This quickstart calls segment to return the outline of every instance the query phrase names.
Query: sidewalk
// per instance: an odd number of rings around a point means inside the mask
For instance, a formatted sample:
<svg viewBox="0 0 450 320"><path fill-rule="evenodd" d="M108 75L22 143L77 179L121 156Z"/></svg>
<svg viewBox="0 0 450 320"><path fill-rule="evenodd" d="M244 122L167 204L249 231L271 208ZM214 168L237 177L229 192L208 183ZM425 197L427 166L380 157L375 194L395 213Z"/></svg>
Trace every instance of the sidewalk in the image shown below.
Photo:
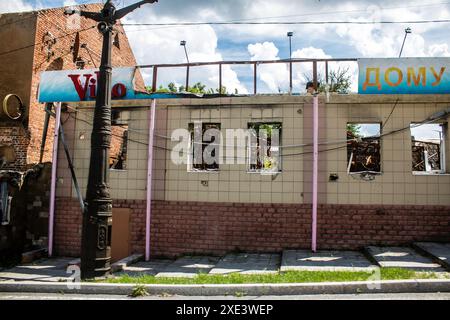
<svg viewBox="0 0 450 320"><path fill-rule="evenodd" d="M404 268L426 270L445 275L446 276L438 279L381 280L359 281L262 284L258 283L240 284L147 284L142 286L149 295L208 296L265 296L270 295L275 296L308 294L312 295L321 294L425 293L450 292L450 280L441 265L434 262L431 256L421 255L409 248L372 248L371 252L376 256L367 256L361 252L343 251L320 251L314 254L307 250L294 250L286 251L281 254L258 254L236 253L226 255L222 257L203 257L188 256L173 260L156 260L125 263L120 264L121 271L115 272L114 276L128 275L133 276L149 275L174 278L178 277L191 278L200 273L214 275L224 275L234 273L249 275L277 274L292 271L365 271L371 273L388 259L388 267L400 265ZM115 283L71 282L79 270L72 258L53 258L40 260L30 264L22 265L0 272L0 291L2 295L13 292L81 294L130 295L137 286L132 283ZM128 261L136 261L134 257Z"/></svg>
<svg viewBox="0 0 450 320"><path fill-rule="evenodd" d="M247 274L275 274L279 272L298 271L364 271L371 272L377 267L396 267L410 269L416 271L422 271L444 273L445 269L442 265L436 262L436 258L419 253L408 247L403 248L397 247L368 247L366 254L355 251L320 251L313 253L308 250L288 250L280 254L231 253L222 257L202 256L187 256L174 260L157 259L146 262L142 261L136 262L129 265L123 264L113 276L120 276L126 274L131 276L150 275L157 277L171 278L178 277L192 278L198 274L223 275L234 273ZM75 274L76 269L67 269L74 259L70 258L52 258L38 260L33 263L22 265L0 272L0 281L22 281L55 282L65 281Z"/></svg>

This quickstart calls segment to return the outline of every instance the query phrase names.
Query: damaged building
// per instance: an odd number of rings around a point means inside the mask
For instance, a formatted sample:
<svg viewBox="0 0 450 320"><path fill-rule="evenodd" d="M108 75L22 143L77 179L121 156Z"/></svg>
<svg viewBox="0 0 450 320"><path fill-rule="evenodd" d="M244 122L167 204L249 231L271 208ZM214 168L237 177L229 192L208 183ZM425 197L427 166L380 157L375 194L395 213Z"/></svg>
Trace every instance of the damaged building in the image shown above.
<svg viewBox="0 0 450 320"><path fill-rule="evenodd" d="M1 214L0 237L0 256L4 263L19 259L22 252L47 247L49 202L50 194L50 178L53 144L54 117L49 116L55 112L51 105L38 104L38 95L41 72L53 70L73 70L99 67L102 40L95 36L97 32L95 22L80 18L67 19L64 13L64 7L30 12L0 14L0 38L2 45L0 52L0 183L0 210ZM113 66L136 65L134 56L122 27L118 25L113 48ZM99 11L102 4L82 5L83 10Z"/></svg>
<svg viewBox="0 0 450 320"><path fill-rule="evenodd" d="M261 252L278 252L284 249L309 248L311 243L312 166L313 97L269 95L241 97L166 99L157 100L153 157L150 242L151 256L173 257L188 254L223 254L230 251ZM357 249L369 245L404 245L416 241L448 241L450 236L450 175L443 173L416 174L411 166L416 150L412 147L411 123L420 123L450 106L450 96L401 95L332 95L327 99L324 94L319 97L319 154L317 244L320 249ZM110 182L113 210L112 254L113 262L132 253L143 253L145 249L148 192L149 122L151 100L114 101L113 112L123 114L123 120L115 125L127 129L127 135L115 134L127 140L125 163L121 169L110 168ZM193 123L202 123L200 128L241 129L275 124L280 130L281 151L266 155L274 160L271 165L242 163L205 163L194 166L191 160L181 164L174 163L172 153L179 142L171 136L175 130L183 128L189 131ZM56 255L80 256L82 221L76 192L72 186L62 150L59 150L54 242ZM75 156L74 161L83 195L87 184L93 112L93 102L76 103L71 118L63 112L62 117L70 119L63 125L71 135L68 139ZM368 132L348 131L352 123L361 128L371 128ZM251 145L245 144L236 146L245 149L244 155L250 154ZM392 117L385 121L397 99L398 104ZM446 146L445 166L448 170L450 158ZM448 147L450 138L446 133L442 142ZM447 123L447 115L438 121ZM229 143L224 134L223 145ZM184 157L191 158L189 151Z"/></svg>

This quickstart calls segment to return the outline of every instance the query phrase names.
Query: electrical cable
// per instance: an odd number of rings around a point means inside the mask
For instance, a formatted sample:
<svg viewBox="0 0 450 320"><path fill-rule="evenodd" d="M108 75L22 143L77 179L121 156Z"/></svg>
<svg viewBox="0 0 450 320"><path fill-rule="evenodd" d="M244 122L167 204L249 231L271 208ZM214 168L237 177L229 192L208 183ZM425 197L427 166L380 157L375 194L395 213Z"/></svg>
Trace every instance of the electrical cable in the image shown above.
<svg viewBox="0 0 450 320"><path fill-rule="evenodd" d="M363 140L377 139L381 139L387 136L391 135L416 127L434 122L448 116L446 109L439 117L432 118L432 116L418 123L398 129L382 134L368 137L364 137ZM328 152L346 148L349 141L350 142L355 141L355 139L345 140L348 142L344 145L333 148L319 150L319 153ZM308 151L306 152L286 154L281 154L282 157L298 156L312 154L312 151ZM94 124L89 121L76 116L72 116L75 120L79 120L83 122L92 126ZM148 143L128 138L129 141L148 146ZM173 151L172 149L158 146L153 147L161 149L168 151ZM302 146L311 146L314 144L306 144ZM112 135L121 138L123 137L117 135L112 134ZM329 142L325 142L325 144L334 144ZM242 157L233 157L238 159L242 159Z"/></svg>
<svg viewBox="0 0 450 320"><path fill-rule="evenodd" d="M383 124L381 128L381 132L382 131L384 127L385 127L393 113L394 112L399 101L399 99L398 97L389 115Z"/></svg>
<svg viewBox="0 0 450 320"><path fill-rule="evenodd" d="M395 21L283 21L278 21L274 22L269 21L259 22L190 22L157 23L123 23L122 26L190 26L213 25L330 25L362 25L385 24L419 24L442 23L450 23L450 19L438 19L436 20L417 20Z"/></svg>

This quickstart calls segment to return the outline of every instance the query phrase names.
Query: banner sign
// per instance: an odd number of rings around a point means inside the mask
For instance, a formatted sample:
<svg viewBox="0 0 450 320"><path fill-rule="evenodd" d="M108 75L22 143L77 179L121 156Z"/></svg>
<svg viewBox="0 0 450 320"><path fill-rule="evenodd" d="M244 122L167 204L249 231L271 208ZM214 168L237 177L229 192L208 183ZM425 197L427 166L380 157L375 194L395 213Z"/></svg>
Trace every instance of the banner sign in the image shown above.
<svg viewBox="0 0 450 320"><path fill-rule="evenodd" d="M387 59L381 58L375 58L373 59L358 59L359 75L359 80L358 93L361 94L450 94L450 58L391 58Z"/></svg>
<svg viewBox="0 0 450 320"><path fill-rule="evenodd" d="M43 72L41 75L39 90L39 102L43 103L48 102L68 102L95 101L97 90L98 77L99 71L94 69L89 70L68 70ZM112 99L122 100L145 99L149 99L149 94L136 92L134 88L134 81L136 68L115 68L112 72Z"/></svg>

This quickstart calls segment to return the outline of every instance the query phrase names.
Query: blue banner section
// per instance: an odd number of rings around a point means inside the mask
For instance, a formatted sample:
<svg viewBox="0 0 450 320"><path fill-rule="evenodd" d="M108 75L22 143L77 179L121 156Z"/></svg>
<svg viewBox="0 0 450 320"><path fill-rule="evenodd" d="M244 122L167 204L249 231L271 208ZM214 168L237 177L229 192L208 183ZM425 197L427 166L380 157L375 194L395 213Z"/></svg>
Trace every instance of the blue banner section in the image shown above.
<svg viewBox="0 0 450 320"><path fill-rule="evenodd" d="M450 58L391 58L387 59L381 58L376 58L372 59L358 59L359 70L358 93L361 94L450 94Z"/></svg>
<svg viewBox="0 0 450 320"><path fill-rule="evenodd" d="M97 90L98 74L99 70L95 69L89 70L72 70L52 71L42 72L40 81L38 102L42 103L53 102L70 102L95 101ZM113 100L130 100L153 99L195 98L213 98L223 96L218 94L209 95L195 94L186 92L178 93L148 93L135 90L134 81L137 68L114 68L112 74L112 90L111 94Z"/></svg>

